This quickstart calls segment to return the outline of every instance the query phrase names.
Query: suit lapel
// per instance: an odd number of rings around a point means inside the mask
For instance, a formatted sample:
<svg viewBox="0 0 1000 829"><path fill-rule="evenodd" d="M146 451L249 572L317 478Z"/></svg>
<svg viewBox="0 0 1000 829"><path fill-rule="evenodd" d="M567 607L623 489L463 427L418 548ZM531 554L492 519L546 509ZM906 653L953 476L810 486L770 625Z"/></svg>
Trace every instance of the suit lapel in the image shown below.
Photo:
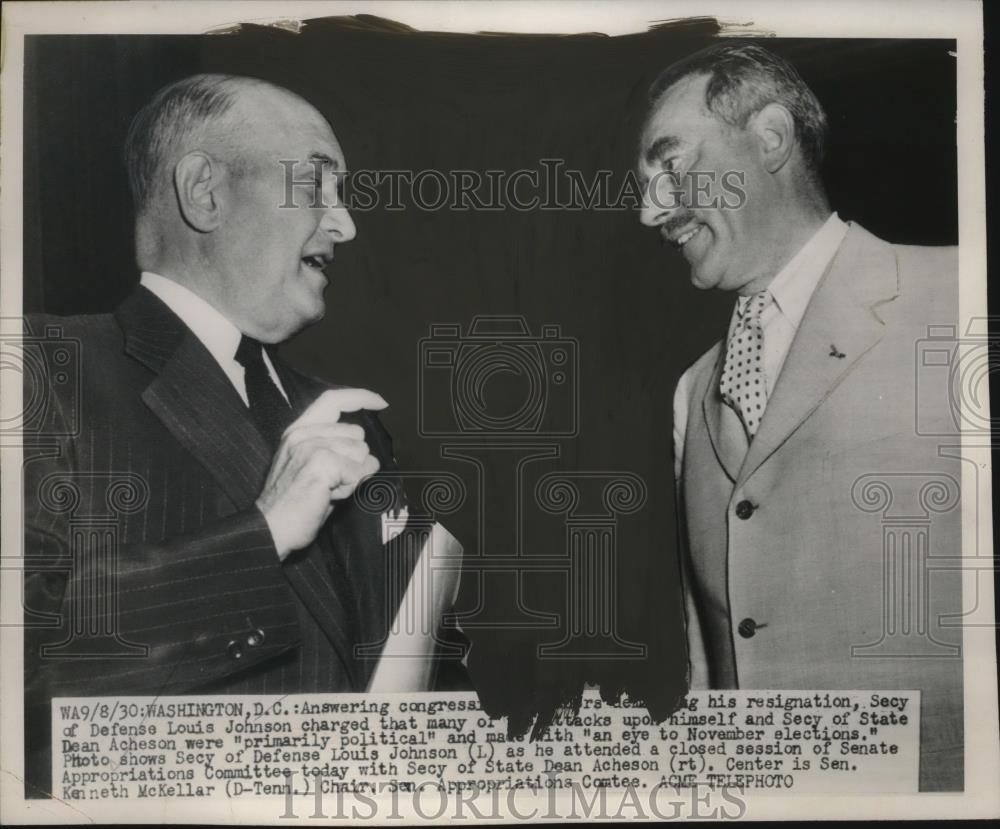
<svg viewBox="0 0 1000 829"><path fill-rule="evenodd" d="M745 430L739 417L731 407L723 403L719 389L722 370L725 357L725 346L721 348L712 374L702 400L702 408L706 424L715 453L723 469L734 483L747 452L748 444Z"/></svg>
<svg viewBox="0 0 1000 829"><path fill-rule="evenodd" d="M878 312L879 306L898 296L898 277L895 256L890 246L853 223L808 306L795 336L755 437L751 443L738 477L740 481L745 480L778 449L859 363L884 335L884 324Z"/></svg>
<svg viewBox="0 0 1000 829"><path fill-rule="evenodd" d="M340 655L345 668L353 678L352 685L357 689L362 687L353 653L354 643L360 641L357 628L358 604L354 587L355 582L344 565L345 550L334 529L338 510L343 511L347 505L340 502L335 508L334 517L327 521L314 542L308 549L294 553L286 559L284 567L289 580L317 619ZM288 368L273 350L270 357L296 417L302 414L322 390Z"/></svg>
<svg viewBox="0 0 1000 829"><path fill-rule="evenodd" d="M217 362L192 332L152 293L140 287L115 313L125 335L126 352L158 374L142 394L142 399L177 440L210 472L237 509L246 508L255 501L263 487L273 454L248 413L248 409ZM338 652L343 663L350 668L351 638L344 606L317 544L291 554L280 569ZM280 374L293 405L303 403L296 386L292 391L285 379L292 373L285 371Z"/></svg>
<svg viewBox="0 0 1000 829"><path fill-rule="evenodd" d="M242 400L216 361L193 333L157 297L141 287L115 313L125 335L127 352L158 374L142 394L144 402L174 436L210 473L235 506L242 507L253 502L262 487L270 462L270 451L252 421Z"/></svg>
<svg viewBox="0 0 1000 829"><path fill-rule="evenodd" d="M260 493L270 464L271 454L255 424L249 418L247 408L217 363L193 334L188 334L172 358L143 394L143 400L173 434L211 473L236 506L243 507L253 502Z"/></svg>

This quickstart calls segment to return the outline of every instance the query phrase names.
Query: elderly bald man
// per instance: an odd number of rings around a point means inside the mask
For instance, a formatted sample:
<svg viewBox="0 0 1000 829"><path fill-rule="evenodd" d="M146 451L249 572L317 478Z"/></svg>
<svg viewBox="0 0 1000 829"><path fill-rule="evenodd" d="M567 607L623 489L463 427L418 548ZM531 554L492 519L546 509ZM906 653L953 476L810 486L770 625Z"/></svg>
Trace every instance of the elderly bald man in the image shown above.
<svg viewBox="0 0 1000 829"><path fill-rule="evenodd" d="M25 459L26 603L30 618L58 621L29 628L26 643L28 753L45 779L50 701L53 696L239 692L365 691L374 663L356 657L358 645L382 642L394 611L386 580L382 516L359 506L354 491L372 473L395 474L390 438L373 413L388 404L374 392L333 387L292 370L272 349L324 315L324 289L338 246L354 239L355 225L337 193L347 162L330 125L312 105L289 91L253 78L198 74L164 87L135 117L127 138L126 159L136 212L135 233L140 285L112 315L30 318L31 331L53 331L80 345L79 399L63 399L60 385L25 390L49 396L43 433L57 437L53 451ZM80 515L111 515L103 533L78 534Z"/></svg>

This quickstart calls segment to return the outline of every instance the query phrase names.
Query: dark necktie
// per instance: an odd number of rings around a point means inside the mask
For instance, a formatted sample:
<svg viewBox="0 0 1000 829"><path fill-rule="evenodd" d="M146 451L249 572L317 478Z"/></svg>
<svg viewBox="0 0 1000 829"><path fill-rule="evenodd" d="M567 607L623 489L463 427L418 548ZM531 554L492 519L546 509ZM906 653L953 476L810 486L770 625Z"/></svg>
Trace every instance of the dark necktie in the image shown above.
<svg viewBox="0 0 1000 829"><path fill-rule="evenodd" d="M344 636L344 649L341 655L316 625L316 616L302 602L298 606L301 629L308 631L303 653L312 654L299 667L300 679L304 672L312 668L317 690L325 690L322 682L333 682L328 678L347 670L348 676L338 681L354 690L361 690L352 674L355 670L350 648L357 640L354 626L357 606L353 590L333 543L329 528L318 532L315 543L284 561L283 569L298 572L299 578L309 583L313 592L325 597L325 612L329 620ZM264 360L264 348L261 342L243 335L234 359L245 369L245 383L250 413L259 430L274 450L278 447L282 433L293 420L294 412L274 381Z"/></svg>
<svg viewBox="0 0 1000 829"><path fill-rule="evenodd" d="M250 413L261 432L272 448L276 448L283 432L292 420L292 409L273 380L263 359L263 346L261 342L244 335L235 354L235 360L245 368L245 383Z"/></svg>

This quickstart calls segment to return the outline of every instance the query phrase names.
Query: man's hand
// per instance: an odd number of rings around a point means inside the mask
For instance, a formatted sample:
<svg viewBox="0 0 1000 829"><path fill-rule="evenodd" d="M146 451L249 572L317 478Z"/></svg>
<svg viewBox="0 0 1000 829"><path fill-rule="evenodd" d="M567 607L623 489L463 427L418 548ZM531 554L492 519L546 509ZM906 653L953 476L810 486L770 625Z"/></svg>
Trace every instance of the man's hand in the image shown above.
<svg viewBox="0 0 1000 829"><path fill-rule="evenodd" d="M310 544L333 509L335 501L349 498L360 483L379 469L379 462L370 452L361 426L338 422L342 413L362 410L382 410L389 405L379 394L363 389L339 389L324 392L301 416L286 429L273 459L263 490L256 503L267 521L280 559L284 560L289 554Z"/></svg>

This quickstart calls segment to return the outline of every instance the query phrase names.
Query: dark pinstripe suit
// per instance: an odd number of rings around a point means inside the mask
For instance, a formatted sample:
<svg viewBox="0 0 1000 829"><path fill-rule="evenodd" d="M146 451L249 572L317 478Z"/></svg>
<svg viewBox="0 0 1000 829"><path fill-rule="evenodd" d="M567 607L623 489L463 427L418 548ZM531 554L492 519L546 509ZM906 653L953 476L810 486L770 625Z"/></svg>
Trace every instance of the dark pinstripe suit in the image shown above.
<svg viewBox="0 0 1000 829"><path fill-rule="evenodd" d="M194 334L156 297L141 286L113 315L28 318L35 336L54 325L64 338L79 341L79 398L71 399L73 383L36 390L26 372L25 400L41 392L49 396L36 447L25 449L26 605L29 621L59 620L55 627L29 627L26 633L26 742L30 781L43 786L48 777L48 700L57 695L177 694L192 691L281 693L364 690L375 663L354 658L353 645L382 641L399 598L386 596L386 556L379 515L359 508L354 500L339 503L315 543L279 562L265 519L254 504L269 469L272 454L228 378ZM274 361L296 414L329 387ZM367 440L383 471L395 469L390 438L373 414L346 415L365 428ZM101 636L102 618L116 618L115 635ZM117 612L108 612L106 602L117 602ZM78 633L63 647L73 625Z"/></svg>

